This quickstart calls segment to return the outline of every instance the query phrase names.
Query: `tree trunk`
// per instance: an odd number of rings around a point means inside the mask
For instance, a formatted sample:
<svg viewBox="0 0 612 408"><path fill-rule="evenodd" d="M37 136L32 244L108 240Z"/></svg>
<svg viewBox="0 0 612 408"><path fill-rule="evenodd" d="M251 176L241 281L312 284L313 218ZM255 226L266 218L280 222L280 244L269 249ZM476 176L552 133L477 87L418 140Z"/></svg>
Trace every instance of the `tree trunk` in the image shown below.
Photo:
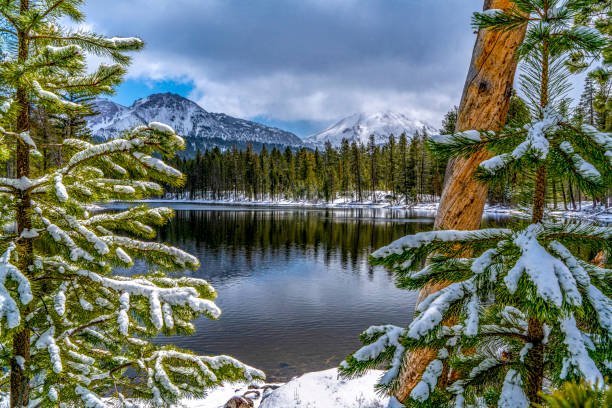
<svg viewBox="0 0 612 408"><path fill-rule="evenodd" d="M577 210L576 201L573 192L572 184L571 181L568 181L568 185L569 195L573 210L575 211Z"/></svg>
<svg viewBox="0 0 612 408"><path fill-rule="evenodd" d="M499 129L499 123L504 123L507 115L517 63L516 51L524 39L526 26L507 32L494 32L482 29L478 33L461 101L456 128L457 131L476 129ZM445 183L434 227L438 229L454 229L469 230L478 228L487 195L487 186L477 181L472 177L474 171L482 161L489 158L487 151L481 151L468 158L456 160L448 164ZM398 387L393 395L400 401L405 401L414 387L420 381L424 368L437 356L437 350L426 348L406 356L400 376ZM483 9L506 9L514 6L510 0L485 0ZM426 285L419 294L419 302L435 291L447 285L440 283L432 287Z"/></svg>
<svg viewBox="0 0 612 408"><path fill-rule="evenodd" d="M562 180L560 186L561 186L562 198L563 198L564 210L566 211L568 210L567 203L567 199L565 191L564 183Z"/></svg>
<svg viewBox="0 0 612 408"><path fill-rule="evenodd" d="M11 361L10 386L10 404L11 408L27 406L29 402L29 377L27 373L30 360L30 332L27 328L23 328L13 336L13 357ZM16 208L17 235L21 235L23 230L31 228L31 198L29 192L23 191L17 195ZM16 90L16 99L19 110L17 117L16 128L17 132L24 132L29 130L29 106L26 89L21 84ZM30 275L29 268L33 260L33 251L31 239L18 239L16 247L18 258L17 268L26 276ZM29 146L18 141L16 149L16 178L30 177ZM18 30L18 59L21 64L25 63L28 55L28 47L27 32ZM21 0L20 7L21 14L25 14L29 8L29 0ZM24 358L23 370L19 363L17 357Z"/></svg>

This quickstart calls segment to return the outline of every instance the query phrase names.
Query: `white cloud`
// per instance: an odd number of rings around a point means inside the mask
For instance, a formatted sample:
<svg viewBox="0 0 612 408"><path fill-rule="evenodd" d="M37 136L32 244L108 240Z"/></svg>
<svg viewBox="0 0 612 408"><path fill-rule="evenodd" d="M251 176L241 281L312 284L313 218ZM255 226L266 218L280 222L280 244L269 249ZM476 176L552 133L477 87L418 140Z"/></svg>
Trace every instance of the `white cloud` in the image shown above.
<svg viewBox="0 0 612 408"><path fill-rule="evenodd" d="M266 117L274 120L328 122L359 111L396 110L437 125L442 115L453 105L458 103L474 40L469 24L470 12L483 6L479 0L449 0L372 2L367 0L325 0L246 2L235 0L163 0L122 2L116 7L108 7L107 0L90 2L90 14L94 28L104 27L105 35L140 35L147 43L146 50L136 55L128 76L145 80L176 80L193 82L195 89L190 97L206 109L245 118Z"/></svg>

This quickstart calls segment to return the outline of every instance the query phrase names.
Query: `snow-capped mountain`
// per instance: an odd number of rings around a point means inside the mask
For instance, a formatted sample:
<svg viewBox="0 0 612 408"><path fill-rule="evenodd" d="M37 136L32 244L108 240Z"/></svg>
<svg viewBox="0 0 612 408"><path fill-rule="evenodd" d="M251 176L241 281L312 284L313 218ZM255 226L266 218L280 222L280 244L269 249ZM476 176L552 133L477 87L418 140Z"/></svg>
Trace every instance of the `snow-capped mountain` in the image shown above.
<svg viewBox="0 0 612 408"><path fill-rule="evenodd" d="M404 132L410 137L418 130L425 128L429 134L437 133L436 129L421 121L412 119L403 114L389 111L384 112L366 113L354 114L341 120L327 129L319 133L307 137L304 141L309 145L320 146L329 141L335 147L340 146L342 139L348 138L349 142L355 141L363 144L367 144L372 133L375 137L376 144L383 144L387 142L390 134L394 134L397 138Z"/></svg>
<svg viewBox="0 0 612 408"><path fill-rule="evenodd" d="M290 132L246 120L235 118L222 113L214 113L208 112L192 101L178 95L170 93L154 94L136 101L129 107L123 106L106 99L95 99L93 108L100 113L88 119L88 126L91 130L94 137L105 139L114 137L121 131L154 121L163 122L173 127L177 133L185 138L187 143L187 155L192 155L198 148L202 150L208 147L217 146L228 148L234 145L243 147L250 143L256 148L262 145L283 147L290 146L301 146L302 142L297 136Z"/></svg>

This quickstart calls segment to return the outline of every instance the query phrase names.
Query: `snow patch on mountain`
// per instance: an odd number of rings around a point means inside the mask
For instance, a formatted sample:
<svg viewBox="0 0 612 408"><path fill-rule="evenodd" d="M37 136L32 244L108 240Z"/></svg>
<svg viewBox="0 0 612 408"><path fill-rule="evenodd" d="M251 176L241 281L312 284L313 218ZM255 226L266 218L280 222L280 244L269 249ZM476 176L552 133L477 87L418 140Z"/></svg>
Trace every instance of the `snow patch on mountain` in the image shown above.
<svg viewBox="0 0 612 408"><path fill-rule="evenodd" d="M87 123L94 137L105 139L114 138L122 131L153 121L158 121L172 126L178 134L186 138L187 145L197 147L221 144L227 147L237 144L243 146L249 143L254 143L283 146L301 146L302 142L297 136L290 132L242 119L235 118L222 113L214 113L208 112L192 101L178 95L170 93L154 94L136 101L129 108L105 99L95 99L93 108L100 113L87 119Z"/></svg>
<svg viewBox="0 0 612 408"><path fill-rule="evenodd" d="M389 111L384 112L364 113L360 113L352 115L341 120L322 132L307 137L304 142L310 145L319 146L329 142L336 147L340 146L342 140L346 138L352 143L353 141L363 144L367 144L371 135L374 134L376 144L383 144L387 142L390 134L394 134L398 138L404 131L408 137L412 137L417 130L421 131L424 127L429 134L433 134L437 133L436 129L424 122L413 119L401 113Z"/></svg>

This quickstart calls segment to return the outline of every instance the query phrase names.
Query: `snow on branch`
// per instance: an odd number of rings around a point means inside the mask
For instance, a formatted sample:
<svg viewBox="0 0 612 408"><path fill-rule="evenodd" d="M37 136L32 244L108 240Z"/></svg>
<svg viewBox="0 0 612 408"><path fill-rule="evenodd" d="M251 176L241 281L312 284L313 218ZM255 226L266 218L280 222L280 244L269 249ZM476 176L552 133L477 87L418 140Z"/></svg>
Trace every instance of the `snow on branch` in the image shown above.
<svg viewBox="0 0 612 408"><path fill-rule="evenodd" d="M7 99L0 104L0 113L6 114L10 109L13 101L12 99Z"/></svg>
<svg viewBox="0 0 612 408"><path fill-rule="evenodd" d="M484 161L478 166L490 174L495 174L509 163L525 156L528 152L532 152L538 159L543 160L547 158L550 147L550 143L547 138L547 134L553 132L558 129L559 125L563 120L563 117L559 114L550 106L543 109L543 118L535 121L525 126L527 131L525 140L518 145L511 153L505 153L495 156L490 159Z"/></svg>
<svg viewBox="0 0 612 408"><path fill-rule="evenodd" d="M55 333L55 327L51 326L48 330L41 334L37 341L36 340L35 347L38 349L47 349L49 353L52 368L55 373L61 373L63 369L60 353L60 349L57 345L54 337Z"/></svg>
<svg viewBox="0 0 612 408"><path fill-rule="evenodd" d="M530 403L524 391L522 378L520 373L513 369L509 369L507 373L503 384L501 394L497 405L501 408L529 408Z"/></svg>
<svg viewBox="0 0 612 408"><path fill-rule="evenodd" d="M94 157L117 152L127 152L132 150L145 144L145 139L140 138L128 139L130 140L122 139L116 139L103 143L95 145L92 144L88 147L78 152L72 156L65 167L62 172L65 173L71 168Z"/></svg>
<svg viewBox="0 0 612 408"><path fill-rule="evenodd" d="M111 408L107 403L105 403L103 399L91 391L84 387L80 385L76 385L75 390L75 394L79 396L83 402L85 407L90 408Z"/></svg>
<svg viewBox="0 0 612 408"><path fill-rule="evenodd" d="M569 373L570 366L576 367L584 380L594 385L598 383L600 387L604 385L603 377L596 365L589 355L585 343L584 338L576 325L576 321L573 314L561 320L560 325L561 331L565 334L564 342L569 352L569 356L564 358L564 363L561 378L566 378Z"/></svg>
<svg viewBox="0 0 612 408"><path fill-rule="evenodd" d="M45 47L45 53L50 57L54 59L65 58L75 55L82 55L83 51L81 47L77 45L73 44L72 45L62 46L58 47L49 45Z"/></svg>
<svg viewBox="0 0 612 408"><path fill-rule="evenodd" d="M542 230L542 226L538 224L533 224L515 235L513 242L521 251L521 255L503 280L510 293L515 293L521 277L525 272L536 288L536 292L542 299L560 308L564 298L571 304L577 306L581 304L582 298L578 290L575 278L567 266L560 260L551 255L538 241L538 235Z"/></svg>
<svg viewBox="0 0 612 408"><path fill-rule="evenodd" d="M349 360L344 361L339 365L345 370L350 367L350 360L354 360L358 362L366 362L375 360L392 347L394 349L393 356L390 363L390 367L383 376L379 382L380 385L389 385L398 376L405 348L401 343L401 339L406 333L406 329L391 325L385 325L383 326L372 326L362 333L362 339L366 339L376 338L376 340L364 346L354 353Z"/></svg>
<svg viewBox="0 0 612 408"><path fill-rule="evenodd" d="M66 139L63 143L80 150L71 157L66 166L57 172L65 174L75 167L94 157L99 157L120 174L126 174L126 170L111 161L108 155L114 153L131 153L141 165L154 169L172 178L181 178L182 174L159 160L137 150L142 149L149 150L156 147L163 153L165 148L177 149L184 148L184 140L174 132L171 127L157 122L153 122L146 126L141 126L134 129L127 139L123 138L116 139L100 144L92 144L75 139Z"/></svg>
<svg viewBox="0 0 612 408"><path fill-rule="evenodd" d="M588 180L595 182L601 182L602 180L600 172L590 163L586 162L580 155L575 152L572 146L569 142L565 141L560 144L559 147L562 151L568 155L576 170L582 177Z"/></svg>
<svg viewBox="0 0 612 408"><path fill-rule="evenodd" d="M9 277L19 284L17 289L20 301L24 305L30 303L33 297L29 280L23 275L19 269L10 263L11 252L15 249L15 245L11 243L8 248L0 258L0 317L6 317L8 329L18 327L21 321L20 312L16 302L11 295L5 286L6 278Z"/></svg>
<svg viewBox="0 0 612 408"><path fill-rule="evenodd" d="M149 299L150 316L151 322L156 329L161 329L164 324L164 320L162 308L162 302L172 306L182 306L187 307L192 311L196 313L201 313L213 318L218 318L221 313L220 309L210 300L201 298L196 288L189 286L175 286L167 288L157 286L151 281L143 278L126 280L107 278L93 272L84 270L78 270L77 274L81 276L86 277L93 282L120 293L127 293L132 297L143 297Z"/></svg>
<svg viewBox="0 0 612 408"><path fill-rule="evenodd" d="M585 269L583 264L576 259L567 248L557 241L550 242L551 249L556 252L565 263L571 271L580 285L586 289L586 295L597 314L600 325L610 333L612 333L612 300L606 296L595 286L591 282L590 276ZM596 270L601 269L588 265Z"/></svg>
<svg viewBox="0 0 612 408"><path fill-rule="evenodd" d="M379 249L371 255L375 258L383 258L392 255L400 255L407 249L423 247L436 241L445 242L468 241L474 241L482 239L491 239L504 237L511 234L511 230L507 229L495 229L484 229L475 231L453 230L423 232L403 237L386 246Z"/></svg>
<svg viewBox="0 0 612 408"><path fill-rule="evenodd" d="M605 151L605 155L609 160L612 165L612 133L608 133L602 132L590 125L584 124L582 127L582 131L594 141L598 145Z"/></svg>
<svg viewBox="0 0 612 408"><path fill-rule="evenodd" d="M192 255L175 247L168 246L157 242L147 242L135 240L127 237L115 236L100 237L109 244L121 245L123 248L146 253L156 253L163 254L170 257L176 263L183 267L188 267L194 269L199 266L199 260Z"/></svg>
<svg viewBox="0 0 612 408"><path fill-rule="evenodd" d="M139 153L133 153L134 157L146 166L166 175L173 177L179 178L184 175L179 171L163 162L163 161L145 154Z"/></svg>
<svg viewBox="0 0 612 408"><path fill-rule="evenodd" d="M5 187L16 190L21 191L25 191L30 189L39 185L46 180L46 178L42 178L34 180L31 180L23 175L20 179L10 178L0 178L0 187Z"/></svg>
<svg viewBox="0 0 612 408"><path fill-rule="evenodd" d="M175 350L169 347L155 351L148 357L140 359L137 366L147 374L146 386L151 390L153 405L163 406L179 399L184 396L184 392L192 392L196 390L201 390L219 382L219 378L215 371L229 370L233 371L236 378L245 378L247 381L265 379L264 373L227 356L209 357L196 355ZM189 377L191 385L184 382L185 376Z"/></svg>
<svg viewBox="0 0 612 408"><path fill-rule="evenodd" d="M431 393L435 390L438 380L443 371L444 366L442 360L448 358L449 354L446 348L442 348L438 353L437 358L431 361L423 373L420 382L411 390L410 397L413 399L422 402L426 401Z"/></svg>
<svg viewBox="0 0 612 408"><path fill-rule="evenodd" d="M113 37L111 38L107 38L103 39L106 46L117 49L126 50L137 49L143 46L144 42L140 38L134 37Z"/></svg>
<svg viewBox="0 0 612 408"><path fill-rule="evenodd" d="M71 261L76 262L81 258L87 261L94 261L94 257L75 243L73 239L64 231L60 227L50 222L46 217L41 217L42 222L46 225L46 229L54 240L59 243L63 242L70 252Z"/></svg>
<svg viewBox="0 0 612 408"><path fill-rule="evenodd" d="M61 174L57 174L59 175L54 176L55 188L55 193L58 200L63 203L67 201L69 197L66 188L63 183L63 179Z"/></svg>
<svg viewBox="0 0 612 408"><path fill-rule="evenodd" d="M416 310L420 313L415 318L408 328L408 337L415 339L419 339L426 335L438 325L442 320L444 315L451 305L453 303L467 296L475 293L474 277L468 280L461 282L456 282L430 295L419 304Z"/></svg>
<svg viewBox="0 0 612 408"><path fill-rule="evenodd" d="M461 141L482 142L481 132L476 130L468 130L466 131L458 132L454 134L448 135L434 135L430 136L431 141L437 144L453 144Z"/></svg>
<svg viewBox="0 0 612 408"><path fill-rule="evenodd" d="M28 131L18 134L22 142L27 145L31 147L32 149L36 150L37 148L35 143L32 139Z"/></svg>
<svg viewBox="0 0 612 408"><path fill-rule="evenodd" d="M62 105L67 108L72 109L80 108L81 106L78 104L65 100L61 98L56 94L52 92L43 89L39 83L35 80L33 80L32 83L34 90L39 97L43 100L48 102Z"/></svg>

